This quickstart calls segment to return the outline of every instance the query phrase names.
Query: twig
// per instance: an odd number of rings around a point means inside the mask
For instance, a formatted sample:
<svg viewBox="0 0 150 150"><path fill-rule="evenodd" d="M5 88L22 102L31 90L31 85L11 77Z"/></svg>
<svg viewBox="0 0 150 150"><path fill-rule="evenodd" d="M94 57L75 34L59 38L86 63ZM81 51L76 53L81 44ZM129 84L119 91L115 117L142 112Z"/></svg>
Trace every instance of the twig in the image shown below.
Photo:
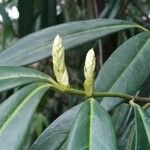
<svg viewBox="0 0 150 150"><path fill-rule="evenodd" d="M93 97L116 97L121 98L125 100L125 102L129 103L133 98L134 100L134 102L141 103L150 103L150 98L144 97L134 96L126 94L113 92L94 92L92 96ZM80 90L72 88L62 89L55 86L51 86L52 89L57 90L64 93L74 94L82 96L86 96L85 92L82 90Z"/></svg>

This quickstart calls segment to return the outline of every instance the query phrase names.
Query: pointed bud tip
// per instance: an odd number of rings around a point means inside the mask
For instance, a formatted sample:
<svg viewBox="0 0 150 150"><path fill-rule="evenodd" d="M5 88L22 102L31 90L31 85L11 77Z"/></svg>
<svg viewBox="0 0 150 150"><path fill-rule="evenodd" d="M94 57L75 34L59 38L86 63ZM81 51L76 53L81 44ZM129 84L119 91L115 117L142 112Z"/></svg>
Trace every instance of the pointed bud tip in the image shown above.
<svg viewBox="0 0 150 150"><path fill-rule="evenodd" d="M89 70L92 66L93 70L95 67L95 53L93 49L93 48L89 50L86 56L85 62L85 66L86 68L90 67Z"/></svg>
<svg viewBox="0 0 150 150"><path fill-rule="evenodd" d="M61 38L59 34L57 35L56 35L55 39L59 40Z"/></svg>
<svg viewBox="0 0 150 150"><path fill-rule="evenodd" d="M89 50L87 54L88 59L89 58L91 58L95 57L95 53L93 48Z"/></svg>
<svg viewBox="0 0 150 150"><path fill-rule="evenodd" d="M58 35L57 35L54 40L54 44L57 44L62 42L62 38Z"/></svg>
<svg viewBox="0 0 150 150"><path fill-rule="evenodd" d="M53 42L52 49L52 57L54 55L58 56L58 52L62 50L63 48L63 42L62 38L58 35L57 35L54 40Z"/></svg>

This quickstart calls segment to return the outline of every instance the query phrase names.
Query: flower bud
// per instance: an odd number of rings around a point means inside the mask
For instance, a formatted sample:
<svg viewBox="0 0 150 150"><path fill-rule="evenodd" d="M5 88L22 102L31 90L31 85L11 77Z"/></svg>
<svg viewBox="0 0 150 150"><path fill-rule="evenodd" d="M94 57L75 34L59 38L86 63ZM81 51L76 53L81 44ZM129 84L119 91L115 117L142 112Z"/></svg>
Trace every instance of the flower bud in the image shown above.
<svg viewBox="0 0 150 150"><path fill-rule="evenodd" d="M85 77L84 86L85 92L88 97L92 96L94 87L94 77L95 71L94 73L95 69L95 54L93 49L92 49L90 50L89 50L86 56L84 69L84 73Z"/></svg>
<svg viewBox="0 0 150 150"><path fill-rule="evenodd" d="M65 63L65 58L64 49L63 42L59 35L57 35L54 40L52 49L53 65L54 74L55 74L57 81L63 88L65 88L69 86L69 79L67 69Z"/></svg>

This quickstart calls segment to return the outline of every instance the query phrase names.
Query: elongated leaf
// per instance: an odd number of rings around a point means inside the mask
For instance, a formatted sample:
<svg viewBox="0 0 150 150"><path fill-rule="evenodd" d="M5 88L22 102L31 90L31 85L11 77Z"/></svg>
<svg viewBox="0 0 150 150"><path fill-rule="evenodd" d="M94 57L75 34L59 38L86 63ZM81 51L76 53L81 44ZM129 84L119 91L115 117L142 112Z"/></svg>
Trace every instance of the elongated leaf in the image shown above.
<svg viewBox="0 0 150 150"><path fill-rule="evenodd" d="M89 99L83 104L79 112L72 128L69 136L64 146L64 150L77 150L86 149L95 150L99 149L106 150L115 150L117 149L116 144L116 140L112 124L109 116L102 106L97 102L93 99Z"/></svg>
<svg viewBox="0 0 150 150"><path fill-rule="evenodd" d="M118 137L117 140L118 149L124 150L128 150L129 149L125 148L127 144L127 143L131 142L131 139L129 138L131 133L131 131L134 127L133 120L134 115L133 114L133 108L126 104L122 104L120 105L116 108L113 110L113 114L111 114L111 117L113 124L114 127L116 132L116 136Z"/></svg>
<svg viewBox="0 0 150 150"><path fill-rule="evenodd" d="M150 52L150 48L149 50L150 44L150 32L144 32L135 36L127 41L118 48L110 57L103 66L100 72L97 77L95 84L95 87L96 91L120 92L130 94L135 94L143 84L150 74L150 58L149 60ZM104 98L102 102L102 105L108 110L110 110L120 103L122 101L118 98Z"/></svg>
<svg viewBox="0 0 150 150"><path fill-rule="evenodd" d="M133 128L131 128L130 133L128 140L127 147L126 145L126 150L136 150L135 147L135 125L134 123Z"/></svg>
<svg viewBox="0 0 150 150"><path fill-rule="evenodd" d="M14 94L3 103L0 106L0 149L3 150L18 150L22 149L21 146L23 144L28 127L31 120L34 112L37 106L43 95L46 91L48 89L48 85L44 83L36 83L31 85L30 85L23 88Z"/></svg>
<svg viewBox="0 0 150 150"><path fill-rule="evenodd" d="M132 110L129 106L129 105L123 103L123 104L120 105L114 109L111 115L111 117L113 124L115 130L118 135L121 135L124 131L125 130L128 123L131 118L132 111L130 110Z"/></svg>
<svg viewBox="0 0 150 150"><path fill-rule="evenodd" d="M37 71L36 70L23 67L0 67L0 91L1 91L15 87L20 85L27 84L34 82L47 82L52 83L54 82L52 78L49 78L51 77L41 72Z"/></svg>
<svg viewBox="0 0 150 150"><path fill-rule="evenodd" d="M133 102L134 106L135 120L136 131L135 129L135 149L138 150L149 150L150 148L150 117L146 115L146 114L139 105L138 105L134 103Z"/></svg>
<svg viewBox="0 0 150 150"><path fill-rule="evenodd" d="M100 104L95 101L91 100L93 101L88 101L79 105L68 111L61 116L48 127L43 133L35 142L32 146L30 150L51 150L62 149L62 147L63 143L66 150L67 148L65 147L69 147L69 145L73 146L77 141L75 140L81 141L85 142L89 142L89 121L91 117L92 126L93 128L91 129L93 133L92 135L93 141L101 143L101 144L97 146L101 147L100 146L105 149L116 149L116 144L115 137L112 125L110 121L110 119L107 113L100 105ZM79 135L77 131L76 135L73 135L73 131L74 132L76 127L81 127L82 130L80 130ZM81 122L84 121L88 124L83 124L86 126L79 126L83 123ZM78 147L77 149L76 144L73 148L73 150L78 149L81 149ZM93 112L92 114L94 115L90 116L90 114L91 110ZM93 149L94 150L95 142L93 146L92 145ZM76 117L76 119L75 123L73 123L75 119ZM81 134L83 134L81 138L80 136ZM69 142L73 142L75 143L67 143ZM79 136L80 137L74 137L75 136ZM74 138L75 141L71 139ZM63 142L67 141L65 144ZM105 141L102 139L106 139ZM70 134L68 137L69 132ZM77 143L80 144L82 143ZM70 132L71 129L71 133Z"/></svg>
<svg viewBox="0 0 150 150"><path fill-rule="evenodd" d="M78 113L80 109L83 104L83 103L79 105L78 105L71 109L67 111L59 117L48 127L47 128L39 137L34 143L30 149L31 150L55 150L59 149L64 142L66 140L70 130Z"/></svg>
<svg viewBox="0 0 150 150"><path fill-rule="evenodd" d="M132 128L133 130L133 122L131 125L131 122L130 122L122 135L118 137L118 143L117 141L118 145L118 149L125 150L129 150L127 147L128 142L130 142L131 138L130 139Z"/></svg>
<svg viewBox="0 0 150 150"><path fill-rule="evenodd" d="M27 36L18 41L17 43L0 54L0 66L18 66L32 63L38 61L47 57L51 55L51 48L54 37L58 34L63 37L66 50L67 49L72 48L82 44L99 38L115 32L133 27L140 27L136 24L135 24L120 20L114 20L98 19L94 19L96 20L84 21L80 21L59 25L45 29Z"/></svg>

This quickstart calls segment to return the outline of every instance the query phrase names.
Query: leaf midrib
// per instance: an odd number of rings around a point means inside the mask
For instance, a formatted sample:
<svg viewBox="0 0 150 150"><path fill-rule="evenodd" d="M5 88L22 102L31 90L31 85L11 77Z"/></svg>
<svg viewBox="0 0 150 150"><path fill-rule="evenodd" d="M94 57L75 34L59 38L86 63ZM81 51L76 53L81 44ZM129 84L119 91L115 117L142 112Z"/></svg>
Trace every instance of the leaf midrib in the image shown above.
<svg viewBox="0 0 150 150"><path fill-rule="evenodd" d="M93 119L93 112L94 114L93 109L93 100L90 99L90 118L89 122L90 120L89 127L89 150L92 150L92 129L93 123L92 125Z"/></svg>
<svg viewBox="0 0 150 150"><path fill-rule="evenodd" d="M6 77L8 78L4 77L2 78L1 76L0 80L14 79L17 78L30 78L43 79L48 81L52 81L51 80L47 78L44 78L41 76L42 77L38 76L40 77L36 76L32 75L34 76L30 75L25 76L27 75L18 75L20 76L16 76Z"/></svg>

